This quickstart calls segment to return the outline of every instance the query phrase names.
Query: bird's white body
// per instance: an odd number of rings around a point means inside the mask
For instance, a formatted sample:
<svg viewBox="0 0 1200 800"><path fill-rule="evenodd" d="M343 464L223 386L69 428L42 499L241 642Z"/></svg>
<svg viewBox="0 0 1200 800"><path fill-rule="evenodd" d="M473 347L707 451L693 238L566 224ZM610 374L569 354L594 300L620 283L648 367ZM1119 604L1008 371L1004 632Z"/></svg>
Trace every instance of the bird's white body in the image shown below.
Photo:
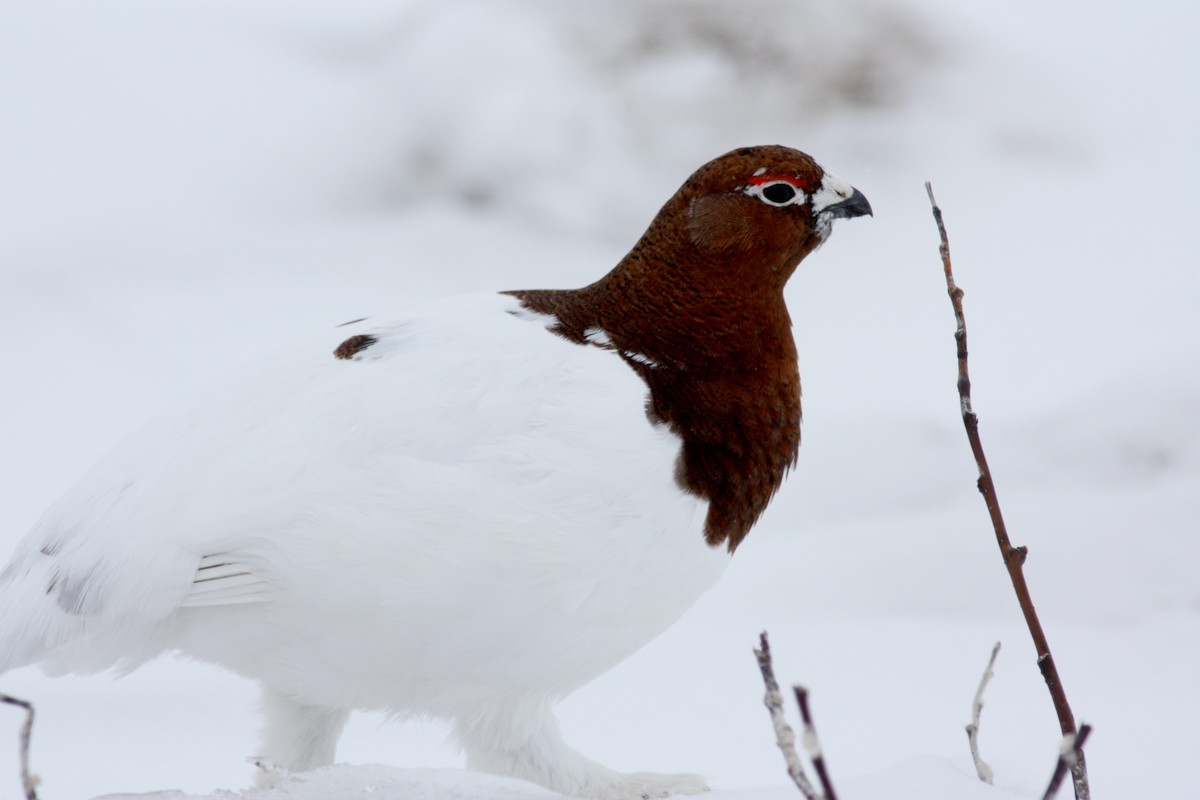
<svg viewBox="0 0 1200 800"><path fill-rule="evenodd" d="M541 736L553 703L626 657L668 627L720 576L729 554L705 544L702 529L707 502L683 492L674 481L680 439L645 416L646 385L615 353L556 337L508 296L493 294L439 301L386 320L368 320L333 332L327 346L271 360L142 430L99 463L36 524L0 581L0 640L10 645L0 669L39 659L58 671L89 671L136 663L175 650L263 681L283 723L296 709L379 709L452 718L471 756L473 729L505 726ZM333 358L331 348L354 333L371 334L378 341L348 361Z"/></svg>
<svg viewBox="0 0 1200 800"><path fill-rule="evenodd" d="M705 164L667 201L633 249L602 279L576 290L533 290L459 298L341 327L321 345L262 362L143 429L99 463L42 518L0 574L0 671L35 662L57 672L129 668L168 651L222 665L261 682L266 722L260 761L299 771L332 763L338 738L351 709L382 709L396 716L429 715L450 719L470 766L536 782L565 794L605 800L636 800L707 789L697 775L620 774L582 757L563 742L551 711L555 703L660 634L715 582L796 461L800 440L800 382L783 287L802 259L825 241L834 219L871 214L866 197L797 150L770 145L736 149Z"/></svg>

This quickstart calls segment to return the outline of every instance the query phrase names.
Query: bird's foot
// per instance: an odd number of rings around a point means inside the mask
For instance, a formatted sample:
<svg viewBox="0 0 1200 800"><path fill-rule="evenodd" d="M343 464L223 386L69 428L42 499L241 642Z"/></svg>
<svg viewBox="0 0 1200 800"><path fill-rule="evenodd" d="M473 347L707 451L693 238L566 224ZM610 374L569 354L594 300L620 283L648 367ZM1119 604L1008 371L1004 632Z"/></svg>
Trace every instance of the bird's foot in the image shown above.
<svg viewBox="0 0 1200 800"><path fill-rule="evenodd" d="M569 796L594 800L648 800L676 795L694 795L710 791L702 776L692 774L622 773L609 769L564 747L550 758L546 752L540 753L538 758L530 758L531 753L522 753L513 758L496 757L494 752L488 759L480 758L478 752L468 759L468 766L488 772L524 779Z"/></svg>
<svg viewBox="0 0 1200 800"><path fill-rule="evenodd" d="M667 774L643 772L645 773L627 773L620 776L622 786L617 789L615 794L596 796L624 800L647 800L651 798L660 798L675 795L695 795L709 791L708 785L701 776L687 773Z"/></svg>
<svg viewBox="0 0 1200 800"><path fill-rule="evenodd" d="M515 775L535 782L566 795L591 800L650 800L678 795L696 795L709 791L709 787L701 776L693 774L667 774L643 772L635 773L619 773L593 763L587 771L573 769L568 772L558 772L552 769L544 771L538 775Z"/></svg>
<svg viewBox="0 0 1200 800"><path fill-rule="evenodd" d="M709 790L702 776L688 774L630 773L617 772L585 757L565 744L545 698L534 698L528 702L490 708L476 707L471 714L459 718L456 732L466 754L468 766L473 769L530 781L565 795L590 800L647 800L675 795L695 795Z"/></svg>
<svg viewBox="0 0 1200 800"><path fill-rule="evenodd" d="M257 768L255 774L255 788L266 789L274 788L281 784L289 775L288 771L269 760L260 756L247 757L248 762Z"/></svg>

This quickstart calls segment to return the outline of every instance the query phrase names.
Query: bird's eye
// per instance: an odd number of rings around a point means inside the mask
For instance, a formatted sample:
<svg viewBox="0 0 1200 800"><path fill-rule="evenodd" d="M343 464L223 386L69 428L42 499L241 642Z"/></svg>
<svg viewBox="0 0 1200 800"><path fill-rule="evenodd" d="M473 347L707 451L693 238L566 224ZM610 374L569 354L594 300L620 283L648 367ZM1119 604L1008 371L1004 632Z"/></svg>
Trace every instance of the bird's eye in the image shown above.
<svg viewBox="0 0 1200 800"><path fill-rule="evenodd" d="M796 190L788 183L782 181L765 186L762 190L762 197L767 201L776 205L783 205L788 203L796 197Z"/></svg>
<svg viewBox="0 0 1200 800"><path fill-rule="evenodd" d="M792 205L802 205L808 201L806 193L797 188L789 179L766 179L768 180L754 179L742 190L747 194L754 196L770 206L781 207Z"/></svg>

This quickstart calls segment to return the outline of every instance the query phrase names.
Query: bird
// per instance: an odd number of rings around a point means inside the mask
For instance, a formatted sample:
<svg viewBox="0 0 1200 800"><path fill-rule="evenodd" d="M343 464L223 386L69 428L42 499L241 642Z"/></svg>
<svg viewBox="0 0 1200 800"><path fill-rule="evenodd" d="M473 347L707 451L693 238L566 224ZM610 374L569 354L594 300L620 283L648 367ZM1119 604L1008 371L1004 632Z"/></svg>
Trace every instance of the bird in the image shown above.
<svg viewBox="0 0 1200 800"><path fill-rule="evenodd" d="M90 469L33 525L0 575L0 672L37 663L49 673L126 672L167 652L214 664L261 684L263 717L259 785L334 763L339 735L354 709L447 720L471 769L524 779L571 797L620 800L703 792L705 779L691 774L620 773L592 761L566 744L553 714L555 704L660 635L716 582L796 462L800 443L801 377L783 288L801 261L828 239L834 220L873 214L865 195L800 151L777 144L735 149L700 166L671 196L627 255L598 280L581 288L517 290L444 298L330 329L326 342L271 356L175 406L125 439Z"/></svg>

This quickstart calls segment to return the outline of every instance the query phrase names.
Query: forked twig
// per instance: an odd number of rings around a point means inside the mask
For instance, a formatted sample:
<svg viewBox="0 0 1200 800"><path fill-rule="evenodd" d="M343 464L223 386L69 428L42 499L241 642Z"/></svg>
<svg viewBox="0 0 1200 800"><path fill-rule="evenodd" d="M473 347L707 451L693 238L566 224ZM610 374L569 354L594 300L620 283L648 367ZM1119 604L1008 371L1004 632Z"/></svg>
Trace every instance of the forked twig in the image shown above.
<svg viewBox="0 0 1200 800"><path fill-rule="evenodd" d="M978 744L978 738L984 691L994 674L993 669L1002 644L997 641L992 650L991 655L980 682L972 704L972 721L965 726L972 758L980 780L988 784L992 784L994 774L992 769L981 757Z"/></svg>
<svg viewBox="0 0 1200 800"><path fill-rule="evenodd" d="M794 732L786 721L783 709L783 698L774 674L768 637L765 631L760 635L760 648L754 650L766 689L764 703L768 710L775 730L777 744L783 755L790 777L807 800L822 800L806 775L795 747L796 739Z"/></svg>
<svg viewBox="0 0 1200 800"><path fill-rule="evenodd" d="M25 710L25 720L20 731L20 768L22 784L26 800L37 800L36 786L39 779L29 771L29 754L34 714L34 709L32 703L0 693L0 702L17 706Z"/></svg>
<svg viewBox="0 0 1200 800"><path fill-rule="evenodd" d="M1027 555L1027 547L1014 547L1009 539L992 477L978 431L978 419L972 408L968 365L967 334L962 302L963 292L954 282L948 240L941 210L936 203L930 183L925 183L940 237L940 251L948 292L955 312L958 367L958 390L961 412L968 439L980 473L977 486L984 498L993 526L999 547L1037 652L1037 663L1050 693L1063 736L1076 734L1074 716L1066 697L1048 642L1035 610L1023 572L1023 564ZM1089 800L1090 794L1085 761L1081 750L1071 767L1076 800Z"/></svg>
<svg viewBox="0 0 1200 800"><path fill-rule="evenodd" d="M1041 800L1052 800L1055 796L1068 769L1072 769L1083 757L1083 747L1091 731L1091 726L1084 723L1077 734L1069 734L1064 736L1060 747L1060 755L1050 782Z"/></svg>

